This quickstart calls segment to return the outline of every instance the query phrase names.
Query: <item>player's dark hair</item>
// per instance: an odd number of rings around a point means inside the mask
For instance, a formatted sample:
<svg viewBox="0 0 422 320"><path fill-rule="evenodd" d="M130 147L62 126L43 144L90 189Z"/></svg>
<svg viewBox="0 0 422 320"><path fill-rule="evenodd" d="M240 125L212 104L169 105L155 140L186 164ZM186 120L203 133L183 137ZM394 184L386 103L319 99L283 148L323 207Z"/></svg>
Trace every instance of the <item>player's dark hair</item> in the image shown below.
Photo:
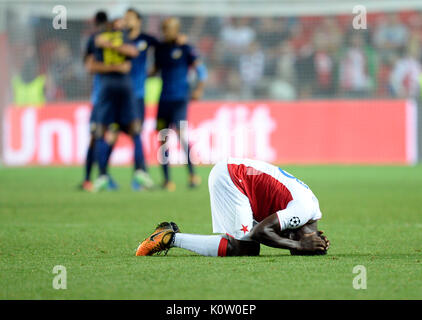
<svg viewBox="0 0 422 320"><path fill-rule="evenodd" d="M106 23L107 23L108 19L107 13L104 11L99 11L95 14L94 21L95 25L98 26L102 25Z"/></svg>
<svg viewBox="0 0 422 320"><path fill-rule="evenodd" d="M128 10L127 8L127 12L131 12L135 14L138 19L138 20L142 20L142 16L140 12L137 10L133 8L129 8Z"/></svg>

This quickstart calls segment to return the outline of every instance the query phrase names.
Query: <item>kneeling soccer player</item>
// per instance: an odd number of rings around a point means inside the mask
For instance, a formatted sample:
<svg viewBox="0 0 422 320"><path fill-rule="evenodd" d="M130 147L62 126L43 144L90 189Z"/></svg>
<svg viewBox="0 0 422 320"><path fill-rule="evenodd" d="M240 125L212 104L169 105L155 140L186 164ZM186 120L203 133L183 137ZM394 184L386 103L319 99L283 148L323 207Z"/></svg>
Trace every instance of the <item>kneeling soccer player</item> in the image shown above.
<svg viewBox="0 0 422 320"><path fill-rule="evenodd" d="M317 228L317 222L322 216L317 198L307 185L287 172L271 164L255 160L230 158L216 164L211 171L209 177L209 188L211 205L213 232L224 235L200 235L180 233L178 226L174 223L163 222L156 229L151 236L144 240L139 246L136 252L136 256L144 256L169 250L172 246L189 250L205 256L248 256L259 255L260 244L283 249L289 249L292 255L311 255L326 254L331 242Z"/></svg>

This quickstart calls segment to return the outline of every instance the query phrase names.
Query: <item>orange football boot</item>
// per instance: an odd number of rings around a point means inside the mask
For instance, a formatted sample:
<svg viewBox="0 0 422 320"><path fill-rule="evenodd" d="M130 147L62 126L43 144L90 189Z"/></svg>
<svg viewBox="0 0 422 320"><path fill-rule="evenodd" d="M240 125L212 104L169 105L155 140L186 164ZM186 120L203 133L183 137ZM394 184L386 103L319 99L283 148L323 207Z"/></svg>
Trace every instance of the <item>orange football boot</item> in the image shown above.
<svg viewBox="0 0 422 320"><path fill-rule="evenodd" d="M159 224L153 233L141 243L138 247L136 251L136 256L148 256L165 251L165 255L169 250L175 233L180 232L178 226L173 222L164 222Z"/></svg>

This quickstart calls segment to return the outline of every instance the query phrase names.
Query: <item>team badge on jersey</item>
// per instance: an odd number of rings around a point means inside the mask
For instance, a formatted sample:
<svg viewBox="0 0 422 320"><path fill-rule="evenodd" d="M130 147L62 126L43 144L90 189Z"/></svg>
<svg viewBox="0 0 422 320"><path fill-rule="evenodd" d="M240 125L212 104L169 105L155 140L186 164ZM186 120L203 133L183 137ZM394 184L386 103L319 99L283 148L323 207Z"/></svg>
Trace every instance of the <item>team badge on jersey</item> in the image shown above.
<svg viewBox="0 0 422 320"><path fill-rule="evenodd" d="M292 217L289 221L289 226L292 228L298 227L300 223L300 221L299 217Z"/></svg>
<svg viewBox="0 0 422 320"><path fill-rule="evenodd" d="M147 42L145 40L141 40L143 41L138 42L137 47L138 50L140 51L144 51L147 47Z"/></svg>
<svg viewBox="0 0 422 320"><path fill-rule="evenodd" d="M182 50L177 48L178 49L174 49L171 54L171 57L174 59L178 59L180 58L182 54Z"/></svg>

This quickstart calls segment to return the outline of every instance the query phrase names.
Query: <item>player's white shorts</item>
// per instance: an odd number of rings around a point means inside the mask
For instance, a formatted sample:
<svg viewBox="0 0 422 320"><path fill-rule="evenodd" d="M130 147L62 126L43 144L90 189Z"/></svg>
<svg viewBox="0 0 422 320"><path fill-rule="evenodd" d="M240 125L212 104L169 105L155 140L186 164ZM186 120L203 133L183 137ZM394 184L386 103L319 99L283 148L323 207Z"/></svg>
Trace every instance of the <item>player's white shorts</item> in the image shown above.
<svg viewBox="0 0 422 320"><path fill-rule="evenodd" d="M212 218L213 232L216 233L227 233L237 239L241 238L248 233L252 228L254 223L253 214L248 197L241 192L235 185L232 180L228 171L227 165L227 161L220 161L211 170L208 181L209 187Z"/></svg>
<svg viewBox="0 0 422 320"><path fill-rule="evenodd" d="M230 176L227 165L227 161L219 161L213 168L210 173L208 181L209 186L213 231L215 233L227 233L237 239L240 239L250 232L253 226L258 223L254 219L252 209L248 197L241 192L233 182ZM317 199L310 189L306 189L298 184L298 187L292 187L294 190L293 200L289 202L286 208L277 212L281 229L292 229L300 227L311 220L317 220L321 218L321 213Z"/></svg>

